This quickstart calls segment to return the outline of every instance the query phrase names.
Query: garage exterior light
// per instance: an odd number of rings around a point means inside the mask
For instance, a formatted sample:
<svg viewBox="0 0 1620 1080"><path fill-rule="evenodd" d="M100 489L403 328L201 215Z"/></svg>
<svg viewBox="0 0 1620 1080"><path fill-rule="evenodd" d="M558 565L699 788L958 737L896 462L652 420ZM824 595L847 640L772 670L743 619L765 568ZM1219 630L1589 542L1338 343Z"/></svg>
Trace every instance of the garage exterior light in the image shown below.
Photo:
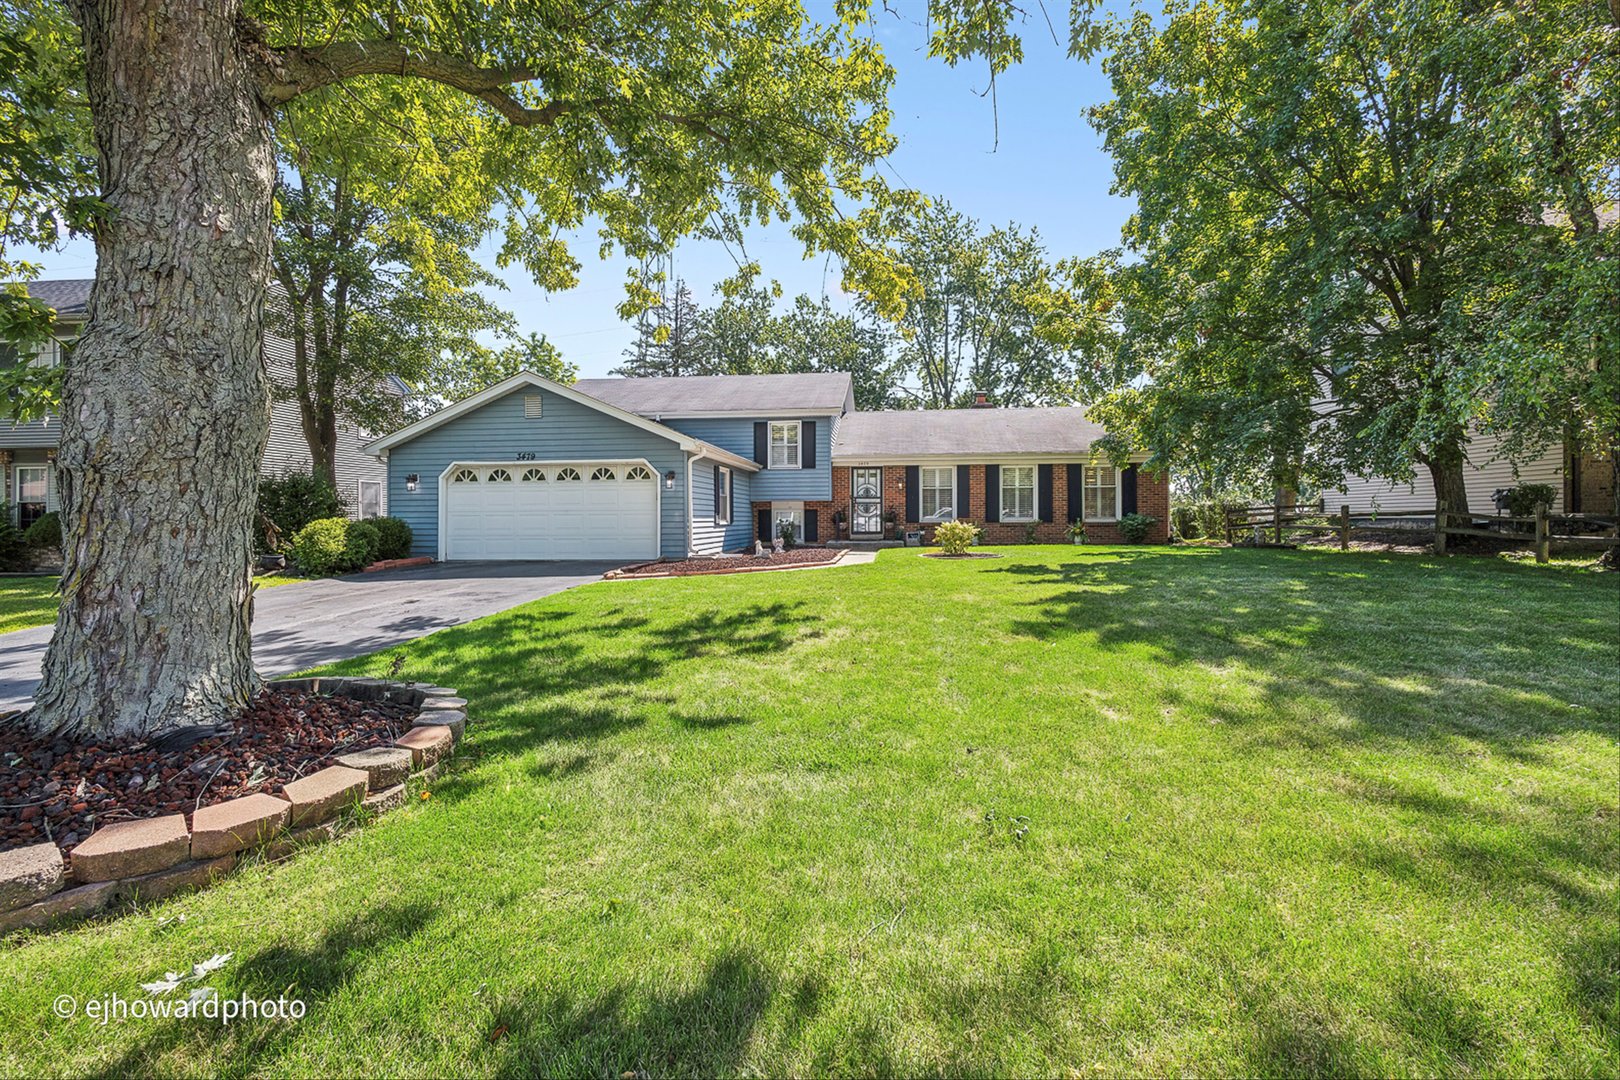
<svg viewBox="0 0 1620 1080"><path fill-rule="evenodd" d="M672 490L675 484L676 474L674 470L668 470L664 475L664 480L666 489Z"/></svg>
<svg viewBox="0 0 1620 1080"><path fill-rule="evenodd" d="M406 491L409 493L414 493L418 490L419 482L419 474L415 473L410 473L405 477L406 485Z"/></svg>

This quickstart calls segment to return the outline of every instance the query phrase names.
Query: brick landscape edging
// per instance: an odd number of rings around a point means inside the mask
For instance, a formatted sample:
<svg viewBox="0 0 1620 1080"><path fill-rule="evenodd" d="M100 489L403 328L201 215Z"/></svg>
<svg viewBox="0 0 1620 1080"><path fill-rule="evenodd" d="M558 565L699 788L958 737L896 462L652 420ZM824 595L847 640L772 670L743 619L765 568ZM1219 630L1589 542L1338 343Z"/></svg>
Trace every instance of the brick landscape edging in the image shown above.
<svg viewBox="0 0 1620 1080"><path fill-rule="evenodd" d="M0 852L0 934L90 916L127 902L157 900L185 890L208 886L233 869L243 854L257 850L273 860L283 858L306 845L339 836L349 824L337 815L357 801L375 815L404 805L407 780L412 776L432 778L461 740L467 717L467 702L451 688L370 678L314 677L270 680L266 687L387 702L419 709L410 729L390 746L340 756L332 765L285 785L284 795L256 793L199 808L190 819L179 813L115 823L98 828L67 857L51 842Z"/></svg>

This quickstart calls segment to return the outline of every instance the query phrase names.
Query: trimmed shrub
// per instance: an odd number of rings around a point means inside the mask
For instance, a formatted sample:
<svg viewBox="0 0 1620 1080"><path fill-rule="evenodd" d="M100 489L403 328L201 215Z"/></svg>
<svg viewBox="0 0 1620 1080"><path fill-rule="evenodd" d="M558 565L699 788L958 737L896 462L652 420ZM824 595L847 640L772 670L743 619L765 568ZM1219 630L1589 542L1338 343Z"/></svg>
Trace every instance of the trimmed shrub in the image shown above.
<svg viewBox="0 0 1620 1080"><path fill-rule="evenodd" d="M383 560L409 557L412 540L412 531L407 523L396 517L380 517L372 519L367 519L367 523L374 527L380 535L378 558Z"/></svg>
<svg viewBox="0 0 1620 1080"><path fill-rule="evenodd" d="M270 529L264 529L259 541L263 550L271 553L288 548L289 541L309 524L315 521L342 517L346 509L325 477L310 471L290 471L277 476L260 478L257 507L261 528L267 521L279 535L272 541Z"/></svg>
<svg viewBox="0 0 1620 1080"><path fill-rule="evenodd" d="M1557 493L1553 485L1543 484L1520 484L1506 491L1503 496L1503 505L1512 517L1534 517L1536 505L1544 503L1550 508L1554 505Z"/></svg>
<svg viewBox="0 0 1620 1080"><path fill-rule="evenodd" d="M59 513L52 511L41 516L23 532L22 537L25 544L31 548L46 548L57 552L61 551L63 540Z"/></svg>
<svg viewBox="0 0 1620 1080"><path fill-rule="evenodd" d="M0 502L0 570L16 569L21 565L26 546L23 533L13 522L13 507L8 503Z"/></svg>
<svg viewBox="0 0 1620 1080"><path fill-rule="evenodd" d="M381 533L371 520L348 522L346 533L347 546L353 565L348 569L360 569L377 560L381 545Z"/></svg>
<svg viewBox="0 0 1620 1080"><path fill-rule="evenodd" d="M978 528L969 521L959 519L942 523L935 528L934 541L946 555L959 555L966 553L969 547L973 545L979 532Z"/></svg>
<svg viewBox="0 0 1620 1080"><path fill-rule="evenodd" d="M1145 541L1152 526L1157 523L1157 518L1152 516L1138 513L1131 513L1123 516L1119 522L1119 529L1124 539L1130 544L1139 544Z"/></svg>
<svg viewBox="0 0 1620 1080"><path fill-rule="evenodd" d="M347 518L331 517L311 522L294 535L287 550L303 574L311 576L320 576L357 570L374 560L379 537L376 529L365 522L350 522Z"/></svg>

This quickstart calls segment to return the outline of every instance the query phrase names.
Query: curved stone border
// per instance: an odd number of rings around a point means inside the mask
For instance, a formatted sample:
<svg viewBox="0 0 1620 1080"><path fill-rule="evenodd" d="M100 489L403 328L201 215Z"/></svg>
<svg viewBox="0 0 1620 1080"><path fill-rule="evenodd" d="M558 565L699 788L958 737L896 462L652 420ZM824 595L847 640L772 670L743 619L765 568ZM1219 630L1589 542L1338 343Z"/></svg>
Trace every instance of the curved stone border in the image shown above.
<svg viewBox="0 0 1620 1080"><path fill-rule="evenodd" d="M304 845L336 837L354 822L339 815L357 804L375 815L404 805L407 781L413 776L431 779L462 738L467 718L467 701L450 688L369 678L318 677L270 680L266 687L418 707L413 726L392 745L338 756L334 764L285 785L283 795L256 793L200 808L188 818L182 813L113 823L96 829L66 857L52 842L0 852L0 934L96 914L125 902L157 900L189 889L205 887L230 871L245 854L256 851L271 859L282 859Z"/></svg>

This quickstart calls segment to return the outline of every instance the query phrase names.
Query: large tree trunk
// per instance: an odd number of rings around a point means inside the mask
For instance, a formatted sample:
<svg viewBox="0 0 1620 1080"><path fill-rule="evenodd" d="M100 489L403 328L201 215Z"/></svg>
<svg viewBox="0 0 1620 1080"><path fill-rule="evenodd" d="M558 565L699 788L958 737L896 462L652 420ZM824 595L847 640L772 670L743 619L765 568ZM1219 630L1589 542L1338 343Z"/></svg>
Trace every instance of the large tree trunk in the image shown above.
<svg viewBox="0 0 1620 1080"><path fill-rule="evenodd" d="M61 609L29 725L38 731L65 730L103 738L131 737L217 719L244 703L256 685L250 651L252 519L259 463L268 430L269 396L259 348L268 270L273 159L268 116L237 38L237 2L176 3L159 0L83 0L75 6L84 37L88 87L108 214L97 228L98 266L86 330L65 371L58 471L66 552Z"/></svg>
<svg viewBox="0 0 1620 1080"><path fill-rule="evenodd" d="M1449 515L1466 515L1469 511L1465 474L1467 463L1462 441L1457 439L1435 447L1424 461L1429 470L1439 505L1443 505Z"/></svg>

